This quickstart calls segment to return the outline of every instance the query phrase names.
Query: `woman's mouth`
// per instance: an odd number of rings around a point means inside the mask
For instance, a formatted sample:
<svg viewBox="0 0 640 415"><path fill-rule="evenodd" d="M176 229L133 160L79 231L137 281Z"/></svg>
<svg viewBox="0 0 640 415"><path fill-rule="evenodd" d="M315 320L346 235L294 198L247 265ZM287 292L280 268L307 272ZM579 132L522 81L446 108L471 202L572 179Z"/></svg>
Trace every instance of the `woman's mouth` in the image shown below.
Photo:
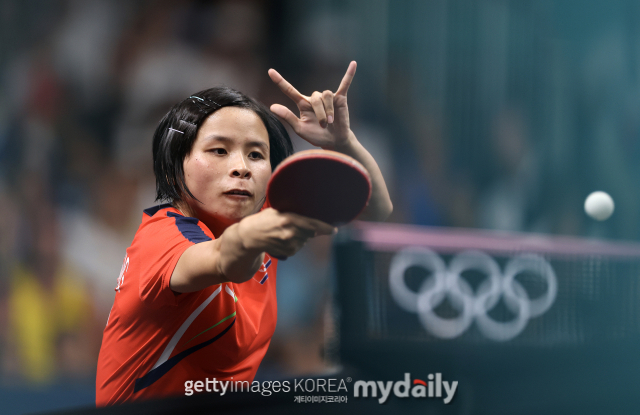
<svg viewBox="0 0 640 415"><path fill-rule="evenodd" d="M230 196L236 198L244 198L251 197L251 192L241 189L233 189L223 193L228 196Z"/></svg>

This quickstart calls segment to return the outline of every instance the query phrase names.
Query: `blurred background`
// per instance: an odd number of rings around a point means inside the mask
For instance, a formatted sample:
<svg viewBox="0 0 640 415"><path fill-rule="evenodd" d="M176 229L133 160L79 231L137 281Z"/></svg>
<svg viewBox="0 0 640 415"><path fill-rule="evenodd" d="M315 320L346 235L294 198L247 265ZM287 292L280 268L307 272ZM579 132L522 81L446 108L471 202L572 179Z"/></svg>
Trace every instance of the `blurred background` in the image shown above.
<svg viewBox="0 0 640 415"><path fill-rule="evenodd" d="M269 105L277 102L293 107L266 75L273 66L304 94L337 88L350 60L358 61L358 71L348 96L353 132L378 161L394 202L393 223L527 232L634 241L640 239L640 194L638 190L640 137L640 4L635 0L468 0L216 1L0 0L0 376L0 412L17 413L93 405L97 355L124 254L140 222L143 209L155 205L150 143L155 126L170 106L197 91L219 84L235 87ZM330 238L320 238L278 268L279 325L258 377L268 379L331 371L334 363L327 358L326 342L332 335ZM587 217L582 209L585 197L594 190L606 190L617 203L614 215L602 224ZM297 150L307 148L299 138L293 137Z"/></svg>

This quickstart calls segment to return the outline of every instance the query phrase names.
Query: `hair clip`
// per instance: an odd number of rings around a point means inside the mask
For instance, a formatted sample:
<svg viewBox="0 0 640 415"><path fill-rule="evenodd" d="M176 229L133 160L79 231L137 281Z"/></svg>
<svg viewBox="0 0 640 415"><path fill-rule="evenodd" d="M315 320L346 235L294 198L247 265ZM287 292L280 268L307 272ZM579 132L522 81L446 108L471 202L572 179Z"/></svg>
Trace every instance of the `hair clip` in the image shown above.
<svg viewBox="0 0 640 415"><path fill-rule="evenodd" d="M189 99L191 99L194 104L202 111L205 112L213 106L212 103L216 106L221 107L218 103L212 100L207 98L203 98L196 96L190 96ZM205 106L208 108L203 108L203 106Z"/></svg>
<svg viewBox="0 0 640 415"><path fill-rule="evenodd" d="M168 129L171 131L178 132L176 133L184 134L184 132L182 131L176 130L178 129L174 129L170 127Z"/></svg>

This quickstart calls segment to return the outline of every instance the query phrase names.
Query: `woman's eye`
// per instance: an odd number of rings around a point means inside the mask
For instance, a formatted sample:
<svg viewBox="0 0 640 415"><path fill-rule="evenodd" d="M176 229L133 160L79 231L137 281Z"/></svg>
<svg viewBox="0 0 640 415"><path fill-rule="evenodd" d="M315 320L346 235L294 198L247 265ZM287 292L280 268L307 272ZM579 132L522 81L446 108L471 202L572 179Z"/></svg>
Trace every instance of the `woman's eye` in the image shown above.
<svg viewBox="0 0 640 415"><path fill-rule="evenodd" d="M249 155L250 158L255 159L262 159L264 158L262 154L259 152L251 152Z"/></svg>
<svg viewBox="0 0 640 415"><path fill-rule="evenodd" d="M222 155L227 154L227 151L225 149L221 148L216 148L209 151L217 155Z"/></svg>

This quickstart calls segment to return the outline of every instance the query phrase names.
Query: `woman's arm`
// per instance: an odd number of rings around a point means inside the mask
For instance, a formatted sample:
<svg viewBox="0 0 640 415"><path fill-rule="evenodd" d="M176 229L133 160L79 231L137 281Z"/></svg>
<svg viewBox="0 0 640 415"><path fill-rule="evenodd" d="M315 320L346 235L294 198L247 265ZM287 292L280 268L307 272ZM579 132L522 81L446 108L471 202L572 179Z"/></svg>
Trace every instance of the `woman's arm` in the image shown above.
<svg viewBox="0 0 640 415"><path fill-rule="evenodd" d="M287 122L299 136L314 145L324 149L337 151L355 158L368 170L372 181L372 195L368 206L358 218L361 219L379 221L385 220L391 213L393 208L384 179L376 162L370 154L359 142L350 128L349 113L347 103L347 92L355 74L357 65L354 60L349 66L336 93L326 90L321 93L317 91L308 96L304 96L276 71L269 69L269 75L285 94L295 102L300 112L299 118L283 105L275 104L270 107L272 111Z"/></svg>
<svg viewBox="0 0 640 415"><path fill-rule="evenodd" d="M371 155L356 138L352 131L348 141L339 147L335 147L332 149L352 157L361 163L368 170L372 184L372 190L371 197L367 206L357 219L361 220L378 221L385 221L393 211L393 207L385 181L378 165Z"/></svg>
<svg viewBox="0 0 640 415"><path fill-rule="evenodd" d="M226 282L242 283L249 280L258 270L264 259L265 252L275 256L292 256L304 245L309 238L319 235L330 235L335 231L332 226L320 221L290 213L280 213L270 208L243 219L239 222L230 226L215 240L196 244L186 249L180 257L171 276L170 287L174 292L191 292L200 290L208 286Z"/></svg>

